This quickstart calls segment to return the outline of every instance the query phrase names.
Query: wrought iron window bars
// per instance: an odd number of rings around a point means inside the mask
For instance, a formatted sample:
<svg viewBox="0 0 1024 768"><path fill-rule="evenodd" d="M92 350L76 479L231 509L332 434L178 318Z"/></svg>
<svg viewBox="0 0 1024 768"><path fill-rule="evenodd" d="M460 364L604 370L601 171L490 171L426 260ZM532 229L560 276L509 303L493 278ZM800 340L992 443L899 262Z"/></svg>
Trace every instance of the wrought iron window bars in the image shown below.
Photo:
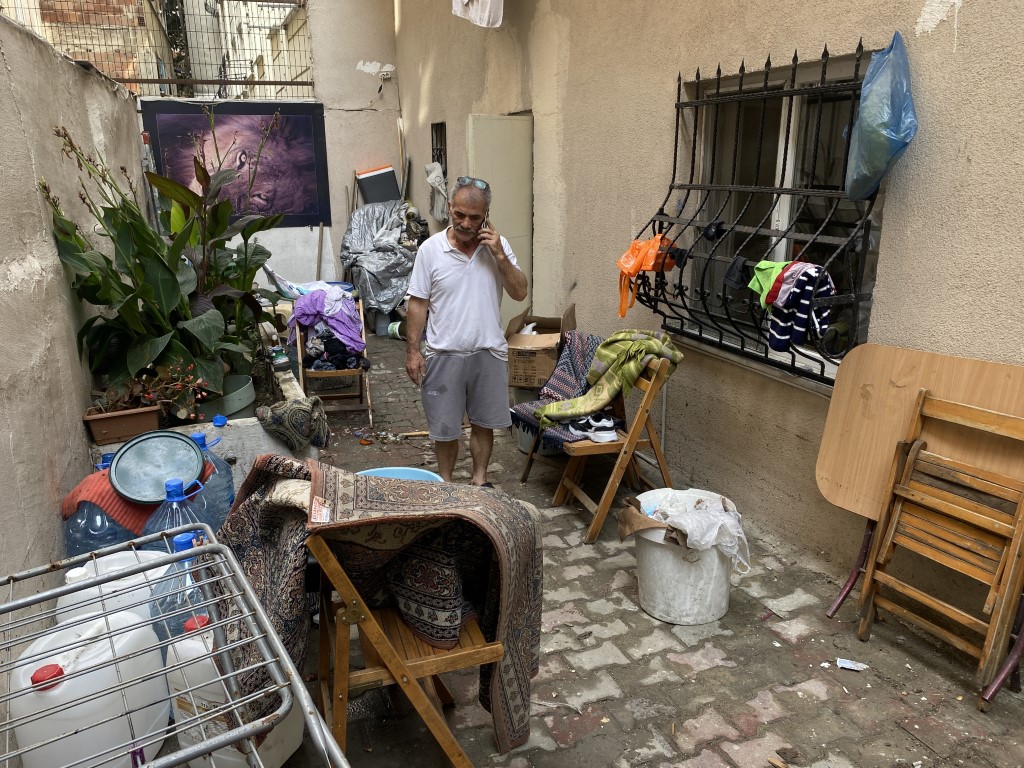
<svg viewBox="0 0 1024 768"><path fill-rule="evenodd" d="M699 69L685 99L682 77L677 80L674 152L671 183L663 202L637 237L662 233L671 241L677 267L669 272L640 273L637 301L660 315L665 330L825 384L833 383L836 365L849 350L866 339L874 267L873 256L881 210L877 195L862 203L849 200L844 193L849 137L861 92L863 45L859 43L851 60L837 62L838 75L829 76L829 53L826 47L813 74L795 52L788 72L778 74L768 58L759 84L750 87L744 64L735 79L723 79L720 66L711 82L702 80ZM768 347L769 311L761 307L757 294L746 287L749 273L739 282L734 276L763 261L807 261L823 267L814 285L815 293L828 274L835 285L835 295L812 299L812 310L829 309L830 329L783 353ZM679 180L680 163L689 141L689 172L686 181Z"/></svg>

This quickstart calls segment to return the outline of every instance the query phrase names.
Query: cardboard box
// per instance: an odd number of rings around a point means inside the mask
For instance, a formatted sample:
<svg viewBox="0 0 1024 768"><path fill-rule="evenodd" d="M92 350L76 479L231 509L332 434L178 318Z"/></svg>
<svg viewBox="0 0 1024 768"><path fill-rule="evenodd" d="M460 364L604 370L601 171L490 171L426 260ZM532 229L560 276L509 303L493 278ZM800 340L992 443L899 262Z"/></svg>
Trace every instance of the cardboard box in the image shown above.
<svg viewBox="0 0 1024 768"><path fill-rule="evenodd" d="M529 315L529 309L510 320L506 332L506 338L508 342L509 386L534 389L542 387L553 371L561 351L564 332L576 329L575 308L574 303L559 317L545 317ZM536 334L522 334L517 332L529 323L535 323Z"/></svg>

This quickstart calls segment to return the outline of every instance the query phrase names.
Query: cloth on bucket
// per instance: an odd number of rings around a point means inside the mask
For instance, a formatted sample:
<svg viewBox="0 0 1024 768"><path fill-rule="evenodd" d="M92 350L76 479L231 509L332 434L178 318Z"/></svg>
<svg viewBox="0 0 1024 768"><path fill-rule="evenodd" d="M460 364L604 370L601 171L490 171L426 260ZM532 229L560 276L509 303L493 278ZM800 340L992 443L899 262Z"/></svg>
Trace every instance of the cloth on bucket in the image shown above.
<svg viewBox="0 0 1024 768"><path fill-rule="evenodd" d="M666 529L665 540L696 550L707 550L715 546L734 561L735 570L740 574L749 571L749 551L740 516L734 503L720 494L699 489L680 490L665 488L646 492L627 502L627 506L618 516L618 536L623 540L639 530L654 528Z"/></svg>

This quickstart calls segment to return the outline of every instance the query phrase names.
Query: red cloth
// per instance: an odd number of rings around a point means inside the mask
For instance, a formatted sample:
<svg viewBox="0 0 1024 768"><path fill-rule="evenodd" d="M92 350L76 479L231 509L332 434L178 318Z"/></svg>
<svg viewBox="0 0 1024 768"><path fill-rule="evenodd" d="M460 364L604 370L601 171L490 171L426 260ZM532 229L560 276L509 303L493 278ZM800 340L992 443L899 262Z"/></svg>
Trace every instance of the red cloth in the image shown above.
<svg viewBox="0 0 1024 768"><path fill-rule="evenodd" d="M61 507L62 520L66 520L74 514L81 502L88 501L98 506L112 519L129 531L136 535L141 535L144 526L149 517L160 504L140 504L126 500L115 491L109 480L109 471L106 469L88 474L71 492L64 497ZM213 464L207 460L201 479L202 483L206 481L214 471Z"/></svg>
<svg viewBox="0 0 1024 768"><path fill-rule="evenodd" d="M765 302L766 306L773 306L778 297L780 291L783 284L785 274L798 262L794 262L779 272L771 288L765 298Z"/></svg>

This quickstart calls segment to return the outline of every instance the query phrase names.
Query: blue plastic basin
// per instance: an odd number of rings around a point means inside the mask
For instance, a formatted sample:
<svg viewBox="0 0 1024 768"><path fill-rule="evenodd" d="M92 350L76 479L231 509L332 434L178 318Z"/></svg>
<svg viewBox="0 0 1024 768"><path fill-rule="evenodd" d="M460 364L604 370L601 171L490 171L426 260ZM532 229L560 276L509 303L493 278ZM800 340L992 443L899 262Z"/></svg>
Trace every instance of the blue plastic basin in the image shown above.
<svg viewBox="0 0 1024 768"><path fill-rule="evenodd" d="M403 479L430 482L443 482L443 478L439 475L433 472L419 468L405 467L382 467L360 471L355 474L359 475Z"/></svg>

